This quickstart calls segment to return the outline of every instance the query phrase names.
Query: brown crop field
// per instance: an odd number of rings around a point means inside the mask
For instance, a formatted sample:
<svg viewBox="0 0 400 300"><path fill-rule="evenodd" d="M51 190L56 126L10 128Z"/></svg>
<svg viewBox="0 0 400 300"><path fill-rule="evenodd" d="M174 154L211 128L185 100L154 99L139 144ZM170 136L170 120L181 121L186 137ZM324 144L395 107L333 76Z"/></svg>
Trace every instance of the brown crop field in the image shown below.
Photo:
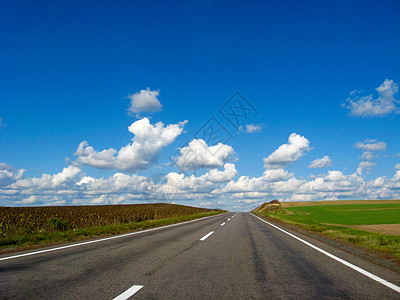
<svg viewBox="0 0 400 300"><path fill-rule="evenodd" d="M80 236L95 236L158 226L187 220L214 214L221 213L221 211L181 205L157 203L155 204L111 205L87 206L18 207L0 207L0 247L31 244L39 244L50 242L65 240L74 240Z"/></svg>

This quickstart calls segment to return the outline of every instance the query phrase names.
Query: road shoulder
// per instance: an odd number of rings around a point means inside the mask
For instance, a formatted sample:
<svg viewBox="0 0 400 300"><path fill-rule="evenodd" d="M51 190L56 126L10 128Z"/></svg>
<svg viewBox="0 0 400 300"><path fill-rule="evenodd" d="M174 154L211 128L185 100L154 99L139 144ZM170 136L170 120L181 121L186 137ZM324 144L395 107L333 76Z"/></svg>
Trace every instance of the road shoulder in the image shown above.
<svg viewBox="0 0 400 300"><path fill-rule="evenodd" d="M338 240L328 236L321 233L311 231L296 225L287 223L281 220L276 219L265 215L264 214L254 213L255 215L279 226L289 229L293 231L312 238L319 241L361 258L400 274L400 264L393 261L389 259L382 253L376 251L364 249L353 244Z"/></svg>

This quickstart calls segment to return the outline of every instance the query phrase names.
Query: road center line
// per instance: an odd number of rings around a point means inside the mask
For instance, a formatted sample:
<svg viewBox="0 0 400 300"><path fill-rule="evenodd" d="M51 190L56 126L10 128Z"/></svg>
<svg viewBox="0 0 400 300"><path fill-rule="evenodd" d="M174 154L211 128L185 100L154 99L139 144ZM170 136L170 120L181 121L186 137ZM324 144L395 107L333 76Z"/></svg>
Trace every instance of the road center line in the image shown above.
<svg viewBox="0 0 400 300"><path fill-rule="evenodd" d="M125 300L129 298L137 292L144 286L140 285L133 285L133 286L118 296L113 299L114 300Z"/></svg>
<svg viewBox="0 0 400 300"><path fill-rule="evenodd" d="M220 225L221 227L225 225L225 222Z"/></svg>
<svg viewBox="0 0 400 300"><path fill-rule="evenodd" d="M200 241L204 241L205 240L215 232L213 231L210 232L201 238Z"/></svg>
<svg viewBox="0 0 400 300"><path fill-rule="evenodd" d="M219 214L207 217L192 220L184 222L173 224L163 226L129 233L105 238L78 243L49 249L26 253L12 256L0 258L0 261L12 259L27 256L34 255L42 253L50 252L74 247L100 242L115 239L143 233L162 229L181 225L203 220L221 215Z"/></svg>
<svg viewBox="0 0 400 300"><path fill-rule="evenodd" d="M275 228L296 239L314 249L339 262L366 276L392 289L399 293L400 293L400 287L381 278L363 269L344 260L318 247L296 236L269 222L268 222L261 218L250 213L253 216L257 218L263 222Z"/></svg>

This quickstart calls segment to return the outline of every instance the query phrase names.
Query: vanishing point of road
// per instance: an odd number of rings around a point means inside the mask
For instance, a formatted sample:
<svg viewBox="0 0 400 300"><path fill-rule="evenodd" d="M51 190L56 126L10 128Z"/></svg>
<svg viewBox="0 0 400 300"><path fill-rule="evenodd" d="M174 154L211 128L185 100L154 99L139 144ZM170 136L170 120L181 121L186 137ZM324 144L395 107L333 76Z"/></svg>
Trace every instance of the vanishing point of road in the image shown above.
<svg viewBox="0 0 400 300"><path fill-rule="evenodd" d="M0 299L192 299L384 299L400 299L400 278L399 274L304 235L262 220L249 213L225 213L220 215L144 231L84 242L14 253L0 256Z"/></svg>

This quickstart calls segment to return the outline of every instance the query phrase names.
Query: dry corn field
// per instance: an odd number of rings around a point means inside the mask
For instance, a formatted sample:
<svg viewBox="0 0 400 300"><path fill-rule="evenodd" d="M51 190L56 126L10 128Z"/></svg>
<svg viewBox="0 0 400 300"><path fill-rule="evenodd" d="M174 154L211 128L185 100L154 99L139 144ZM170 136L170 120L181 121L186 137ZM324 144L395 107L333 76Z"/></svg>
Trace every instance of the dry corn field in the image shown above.
<svg viewBox="0 0 400 300"><path fill-rule="evenodd" d="M42 207L0 207L0 232L3 237L22 233L27 234L38 232L48 232L63 231L83 228L98 227L110 225L117 225L143 221L184 216L207 212L212 210L200 208L180 205L156 203L158 204L111 205L93 206L64 206Z"/></svg>

